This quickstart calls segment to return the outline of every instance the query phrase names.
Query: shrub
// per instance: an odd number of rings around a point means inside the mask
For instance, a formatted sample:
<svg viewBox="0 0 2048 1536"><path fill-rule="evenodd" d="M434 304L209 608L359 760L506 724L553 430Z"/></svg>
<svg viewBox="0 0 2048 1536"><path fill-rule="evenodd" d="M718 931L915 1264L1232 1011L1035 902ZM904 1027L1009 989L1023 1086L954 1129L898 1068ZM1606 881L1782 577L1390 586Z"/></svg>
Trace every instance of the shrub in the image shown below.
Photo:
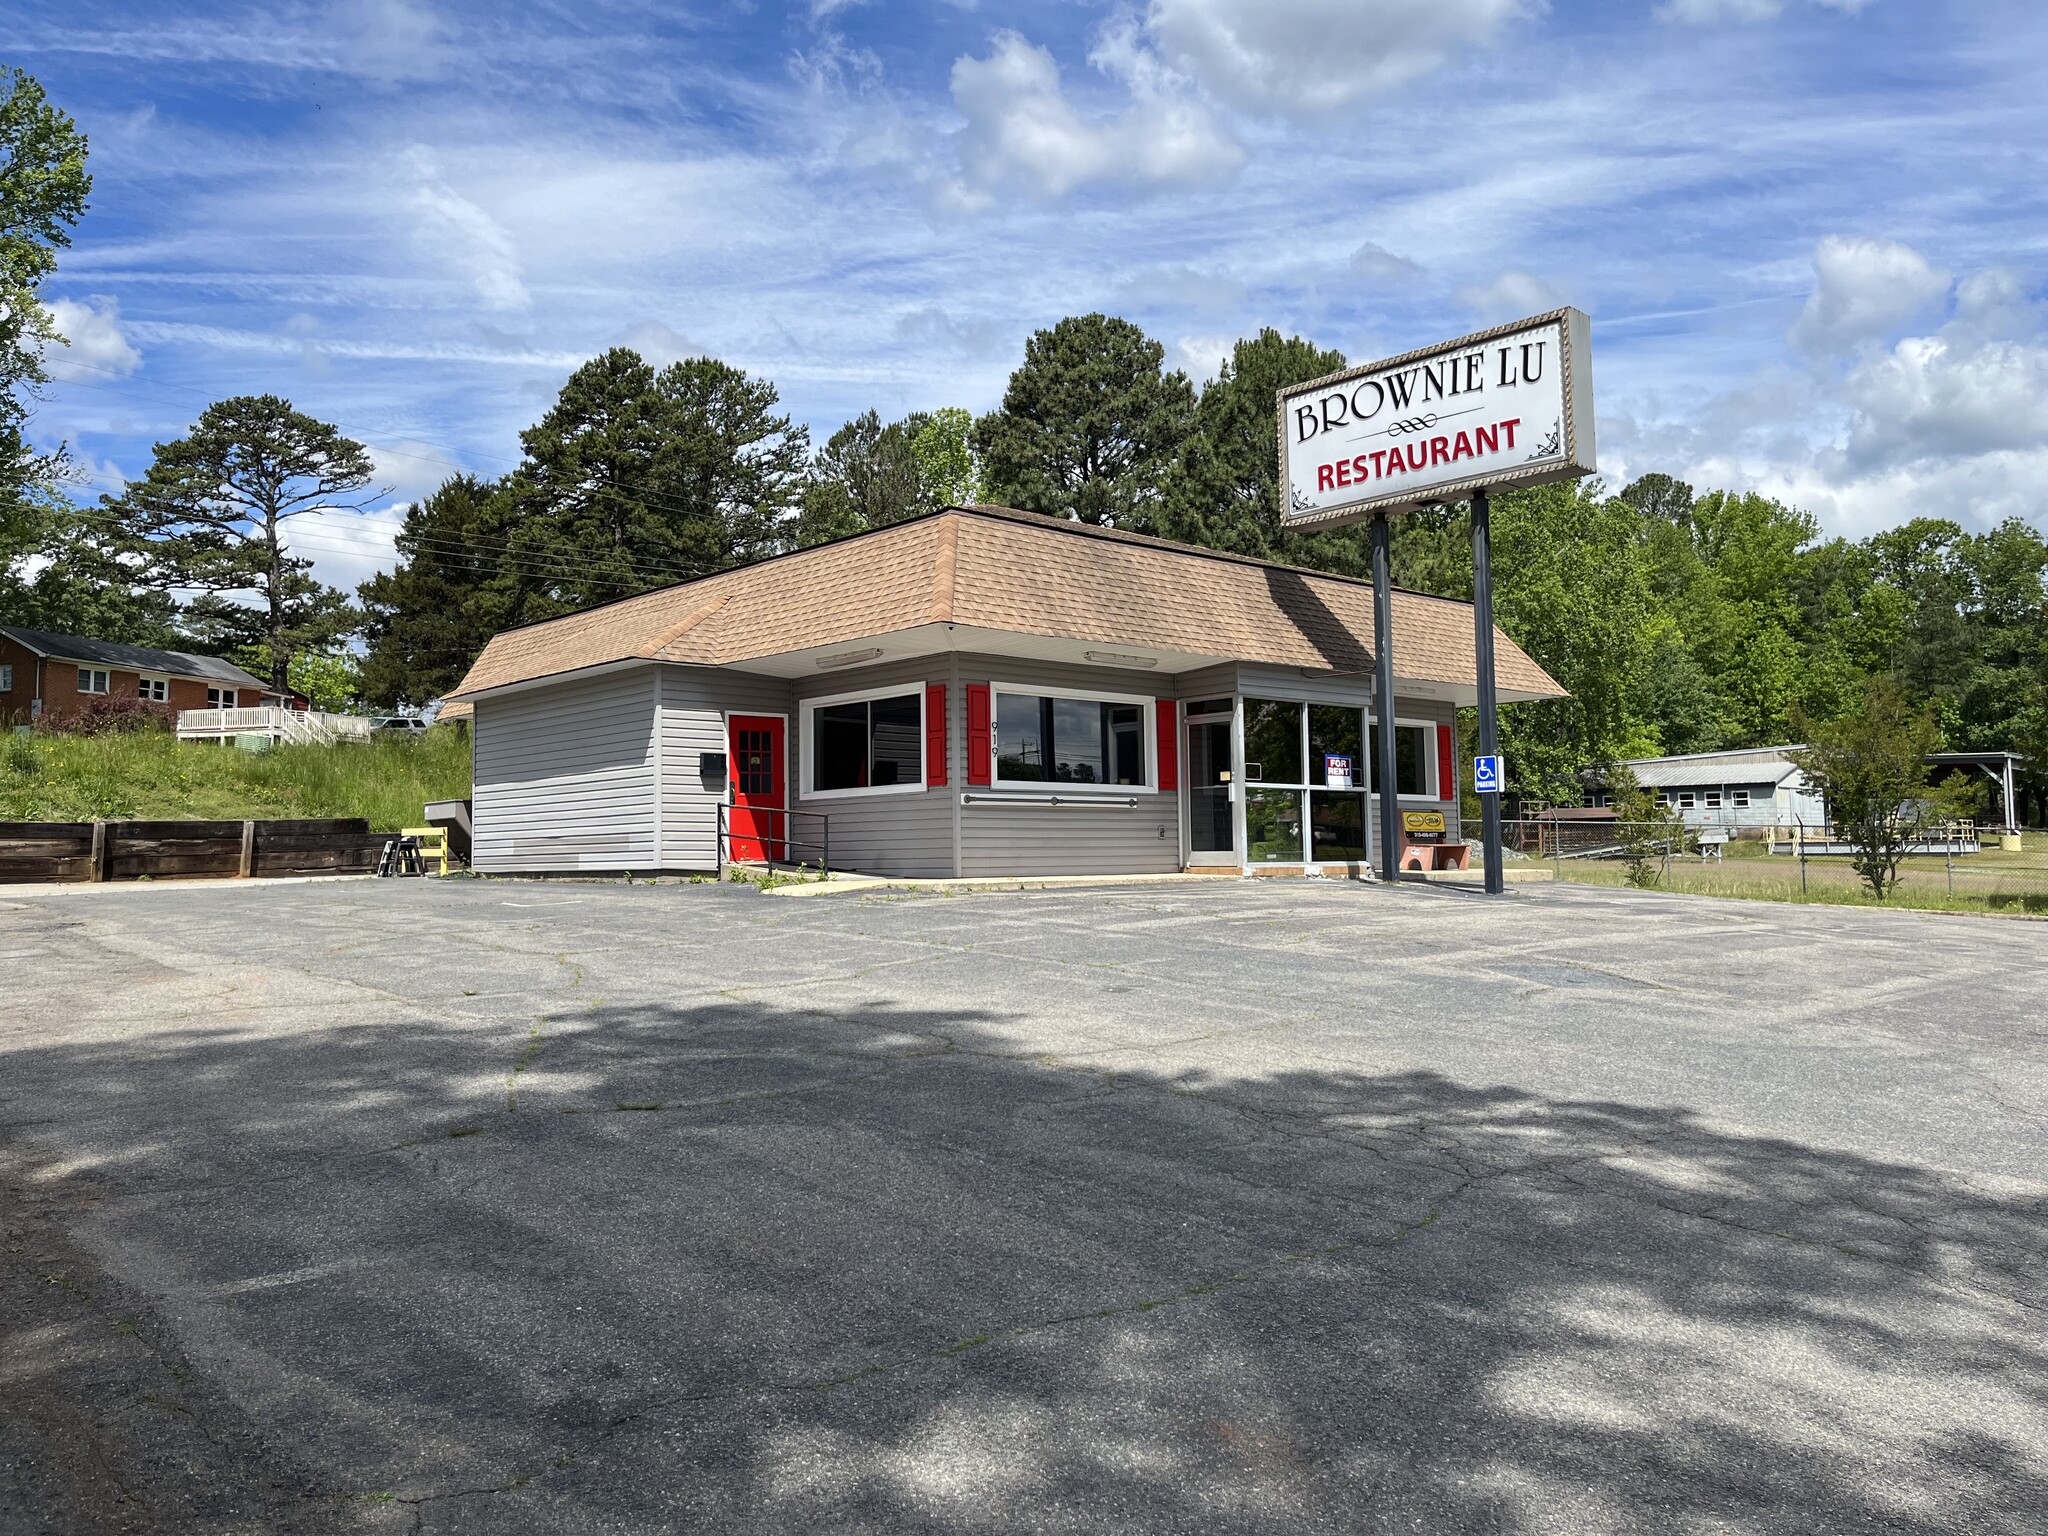
<svg viewBox="0 0 2048 1536"><path fill-rule="evenodd" d="M97 736L142 731L169 731L175 728L177 712L172 706L131 697L108 696L89 698L81 708L55 716L45 716L38 727L56 734Z"/></svg>

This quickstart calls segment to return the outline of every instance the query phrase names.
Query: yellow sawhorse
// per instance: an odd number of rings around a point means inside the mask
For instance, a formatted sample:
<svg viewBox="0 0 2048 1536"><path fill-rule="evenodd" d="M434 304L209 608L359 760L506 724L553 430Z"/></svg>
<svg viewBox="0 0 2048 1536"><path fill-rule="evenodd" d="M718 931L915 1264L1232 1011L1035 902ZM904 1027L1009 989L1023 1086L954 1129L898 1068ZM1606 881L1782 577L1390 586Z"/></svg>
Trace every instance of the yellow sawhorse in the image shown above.
<svg viewBox="0 0 2048 1536"><path fill-rule="evenodd" d="M419 839L422 853L425 858L438 860L438 873L445 877L450 873L450 860L445 829L440 827L401 828L401 836Z"/></svg>

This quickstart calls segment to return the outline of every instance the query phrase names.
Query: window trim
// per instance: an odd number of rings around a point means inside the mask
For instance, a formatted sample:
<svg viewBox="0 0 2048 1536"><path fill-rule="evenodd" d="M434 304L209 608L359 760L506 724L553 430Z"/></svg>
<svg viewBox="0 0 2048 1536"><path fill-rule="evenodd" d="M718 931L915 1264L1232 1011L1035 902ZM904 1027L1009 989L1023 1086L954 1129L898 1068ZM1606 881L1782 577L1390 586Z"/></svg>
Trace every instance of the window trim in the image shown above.
<svg viewBox="0 0 2048 1536"><path fill-rule="evenodd" d="M1396 728L1416 728L1424 731L1424 754L1427 765L1424 790L1406 794L1397 791L1394 797L1398 804L1400 800L1439 802L1442 798L1443 765L1440 761L1436 729L1445 722L1436 719L1404 717L1396 713L1393 722ZM1364 707L1367 730L1364 750L1371 755L1371 730L1378 725L1378 717L1369 704ZM1366 782L1369 787L1371 772L1377 764L1368 761ZM1366 792L1376 797L1379 792L1368 788Z"/></svg>
<svg viewBox="0 0 2048 1536"><path fill-rule="evenodd" d="M10 663L0 664L0 693L12 693L14 684L14 665Z"/></svg>
<svg viewBox="0 0 2048 1536"><path fill-rule="evenodd" d="M922 679L846 692L805 698L799 701L799 799L834 800L927 792L925 755L928 682ZM893 785L821 790L813 788L814 770L813 742L816 732L814 717L816 709L833 705L903 697L914 693L918 708L917 752L919 769L910 781ZM743 710L737 713L763 713Z"/></svg>
<svg viewBox="0 0 2048 1536"><path fill-rule="evenodd" d="M239 688L208 685L209 701L208 708L225 709L239 708ZM223 704L216 702L222 694L230 694L238 701L233 704Z"/></svg>
<svg viewBox="0 0 2048 1536"><path fill-rule="evenodd" d="M138 696L143 702L169 703L169 679L168 675L138 674ZM150 690L162 690L157 693Z"/></svg>
<svg viewBox="0 0 2048 1536"><path fill-rule="evenodd" d="M1128 797L1140 793L1158 793L1155 699L1095 689L989 681L990 694L990 787L1062 795L1099 795ZM1060 698L1089 702L1138 706L1141 712L1139 748L1145 776L1139 784L1077 784L1054 780L1015 780L1002 778L999 771L1000 756L997 750L1000 698L1004 693L1026 698Z"/></svg>
<svg viewBox="0 0 2048 1536"><path fill-rule="evenodd" d="M112 669L79 665L77 669L78 677L77 693L82 696L108 696L111 692ZM88 679L97 680L98 686L89 686Z"/></svg>

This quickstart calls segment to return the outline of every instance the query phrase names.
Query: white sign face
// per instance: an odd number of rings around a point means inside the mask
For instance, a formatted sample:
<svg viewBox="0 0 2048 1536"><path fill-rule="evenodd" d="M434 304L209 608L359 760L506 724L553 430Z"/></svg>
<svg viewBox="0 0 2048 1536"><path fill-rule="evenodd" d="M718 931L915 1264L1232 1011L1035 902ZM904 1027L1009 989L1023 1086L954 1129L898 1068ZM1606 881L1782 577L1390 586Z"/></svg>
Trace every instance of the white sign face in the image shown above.
<svg viewBox="0 0 2048 1536"><path fill-rule="evenodd" d="M1278 422L1285 526L1335 526L1371 515L1459 499L1475 489L1509 489L1590 473L1595 470L1589 319L1569 308L1279 391Z"/></svg>

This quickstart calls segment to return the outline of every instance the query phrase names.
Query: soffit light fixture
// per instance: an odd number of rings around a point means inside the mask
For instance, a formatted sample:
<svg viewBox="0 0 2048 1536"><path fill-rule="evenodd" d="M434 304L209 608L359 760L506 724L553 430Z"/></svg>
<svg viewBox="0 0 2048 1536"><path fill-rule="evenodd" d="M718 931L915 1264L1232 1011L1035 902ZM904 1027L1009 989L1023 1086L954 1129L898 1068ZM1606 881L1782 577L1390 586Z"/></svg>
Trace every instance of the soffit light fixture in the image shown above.
<svg viewBox="0 0 2048 1536"><path fill-rule="evenodd" d="M883 650L877 647L815 658L815 666L823 671L857 664L883 656Z"/></svg>
<svg viewBox="0 0 2048 1536"><path fill-rule="evenodd" d="M1129 654L1099 651L1086 651L1083 658L1091 663L1149 668L1158 665L1158 658Z"/></svg>

